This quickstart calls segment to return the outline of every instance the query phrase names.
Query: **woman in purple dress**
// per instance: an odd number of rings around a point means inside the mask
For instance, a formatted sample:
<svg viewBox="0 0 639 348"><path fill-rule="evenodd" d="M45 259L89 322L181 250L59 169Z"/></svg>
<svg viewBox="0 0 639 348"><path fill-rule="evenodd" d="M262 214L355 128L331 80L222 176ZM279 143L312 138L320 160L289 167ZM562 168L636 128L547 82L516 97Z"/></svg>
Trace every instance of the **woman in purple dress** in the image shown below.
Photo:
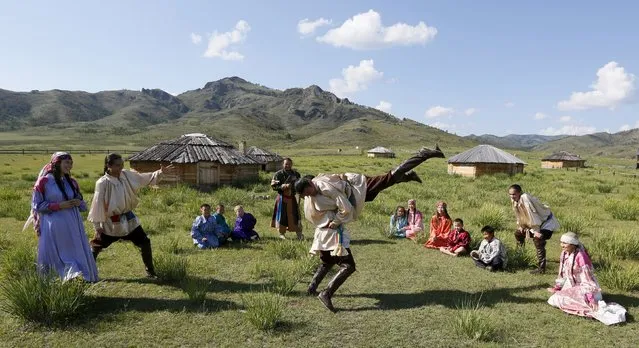
<svg viewBox="0 0 639 348"><path fill-rule="evenodd" d="M232 232L231 237L234 240L242 240L247 241L259 239L259 235L254 230L256 223L256 219L252 214L245 212L242 206L239 205L234 208L237 217L234 229Z"/></svg>
<svg viewBox="0 0 639 348"><path fill-rule="evenodd" d="M32 212L27 224L33 222L38 239L37 263L41 272L46 273L55 271L64 281L78 277L82 277L85 281L98 282L98 271L87 240L82 217L80 212L88 210L86 206L77 183L70 175L73 164L70 154L63 152L56 152L52 157L50 162L42 169L34 186L32 198Z"/></svg>

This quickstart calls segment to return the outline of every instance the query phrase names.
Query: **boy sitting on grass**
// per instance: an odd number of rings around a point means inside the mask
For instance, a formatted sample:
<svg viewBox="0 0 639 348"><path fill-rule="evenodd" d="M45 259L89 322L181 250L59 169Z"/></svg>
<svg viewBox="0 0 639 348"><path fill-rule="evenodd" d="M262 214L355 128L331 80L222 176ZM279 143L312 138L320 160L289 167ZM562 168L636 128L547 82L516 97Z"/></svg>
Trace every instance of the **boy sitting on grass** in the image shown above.
<svg viewBox="0 0 639 348"><path fill-rule="evenodd" d="M458 256L468 252L471 240L470 234L463 227L464 223L462 219L458 218L453 221L453 230L449 232L448 237L448 246L444 247L440 247L440 252L453 256Z"/></svg>
<svg viewBox="0 0 639 348"><path fill-rule="evenodd" d="M234 241L238 240L241 241L251 241L256 240L260 238L258 234L254 229L257 221L255 217L251 214L245 211L241 205L237 205L234 209L236 215L236 219L235 226L232 232L231 236Z"/></svg>
<svg viewBox="0 0 639 348"><path fill-rule="evenodd" d="M474 250L469 254L474 261L476 266L492 272L504 269L507 261L507 258L505 248L502 242L493 236L495 232L493 227L487 225L483 227L481 231L484 239L481 243L478 250Z"/></svg>
<svg viewBox="0 0 639 348"><path fill-rule="evenodd" d="M217 223L215 218L211 214L211 209L210 205L205 203L200 206L201 215L196 218L192 225L191 234L194 245L201 249L205 249L216 248L226 241L226 237L222 232L220 227Z"/></svg>

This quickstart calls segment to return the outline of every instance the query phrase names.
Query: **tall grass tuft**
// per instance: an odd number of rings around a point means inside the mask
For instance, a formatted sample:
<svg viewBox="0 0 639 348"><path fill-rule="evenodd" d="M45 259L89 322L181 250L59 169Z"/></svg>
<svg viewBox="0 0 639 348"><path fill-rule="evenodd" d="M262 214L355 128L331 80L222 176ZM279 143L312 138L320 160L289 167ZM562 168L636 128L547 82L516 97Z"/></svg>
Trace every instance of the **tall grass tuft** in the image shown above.
<svg viewBox="0 0 639 348"><path fill-rule="evenodd" d="M307 253L307 247L306 243L300 241L287 239L281 241L271 242L266 245L266 249L268 253L276 255L279 259L286 260L290 260L299 258Z"/></svg>
<svg viewBox="0 0 639 348"><path fill-rule="evenodd" d="M5 278L14 279L18 279L36 271L36 256L34 247L26 245L19 245L19 246L3 251L1 264L2 274Z"/></svg>
<svg viewBox="0 0 639 348"><path fill-rule="evenodd" d="M481 298L475 302L471 299L465 299L457 306L457 310L453 315L450 321L450 325L455 332L460 336L468 338L477 341L487 342L498 341L500 337L497 329L494 325L490 314L486 313L481 303Z"/></svg>
<svg viewBox="0 0 639 348"><path fill-rule="evenodd" d="M613 218L619 220L637 220L639 217L639 204L632 201L607 200L604 206L605 210L610 213Z"/></svg>
<svg viewBox="0 0 639 348"><path fill-rule="evenodd" d="M162 254L155 259L155 270L160 281L173 284L179 283L187 277L188 273L188 260L183 257L171 254Z"/></svg>
<svg viewBox="0 0 639 348"><path fill-rule="evenodd" d="M608 263L600 267L596 276L601 286L608 289L627 292L632 291L639 290L639 267L635 265L623 267L623 266L613 263Z"/></svg>
<svg viewBox="0 0 639 348"><path fill-rule="evenodd" d="M206 279L190 277L186 277L181 283L181 288L187 295L190 301L201 304L204 302L207 293L210 285L210 281Z"/></svg>
<svg viewBox="0 0 639 348"><path fill-rule="evenodd" d="M581 234L589 225L588 221L582 217L580 217L569 215L563 215L561 218L560 224L562 231L567 232L573 232L577 234Z"/></svg>
<svg viewBox="0 0 639 348"><path fill-rule="evenodd" d="M536 254L534 248L526 247L511 247L510 245L506 245L507 259L507 269L510 270L525 269L537 266L537 262Z"/></svg>
<svg viewBox="0 0 639 348"><path fill-rule="evenodd" d="M598 192L606 194L607 193L612 193L615 187L615 185L611 184L598 184L597 187Z"/></svg>
<svg viewBox="0 0 639 348"><path fill-rule="evenodd" d="M270 278L266 288L270 292L285 296L291 294L294 288L301 280L303 273L293 265L288 265L286 266L276 267L272 268L269 277Z"/></svg>
<svg viewBox="0 0 639 348"><path fill-rule="evenodd" d="M506 213L503 208L494 204L490 203L488 204L484 204L479 210L473 220L473 224L480 226L490 225L497 230L503 230L506 226L506 219L507 221Z"/></svg>
<svg viewBox="0 0 639 348"><path fill-rule="evenodd" d="M285 308L285 304L282 298L278 295L265 292L260 293L255 293L244 295L242 297L242 302L246 312L245 314L248 322L258 329L264 331L274 330L281 321Z"/></svg>
<svg viewBox="0 0 639 348"><path fill-rule="evenodd" d="M72 280L64 282L55 274L41 275L35 269L22 275L18 278L9 278L0 283L0 291L5 300L0 304L0 308L7 313L26 322L34 323L49 326L63 326L77 317L81 310L88 302L85 293L89 285L80 280Z"/></svg>
<svg viewBox="0 0 639 348"><path fill-rule="evenodd" d="M636 237L637 232L633 230L609 230L607 231L601 231L593 236L592 241L588 248L590 253L593 255L598 255L608 257L612 259L639 259L639 241Z"/></svg>
<svg viewBox="0 0 639 348"><path fill-rule="evenodd" d="M178 254L182 252L182 248L179 245L179 241L181 240L177 237L173 237L168 240L168 241L163 243L160 248L163 251L170 254Z"/></svg>

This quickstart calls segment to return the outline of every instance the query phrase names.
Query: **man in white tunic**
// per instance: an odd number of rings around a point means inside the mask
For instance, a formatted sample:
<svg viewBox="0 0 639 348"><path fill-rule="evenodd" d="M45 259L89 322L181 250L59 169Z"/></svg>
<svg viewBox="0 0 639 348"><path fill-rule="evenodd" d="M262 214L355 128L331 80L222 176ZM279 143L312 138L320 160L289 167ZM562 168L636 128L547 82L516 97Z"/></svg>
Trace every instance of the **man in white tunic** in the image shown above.
<svg viewBox="0 0 639 348"><path fill-rule="evenodd" d="M540 202L538 198L522 192L521 185L514 184L509 187L509 194L517 221L517 229L514 234L519 246L523 246L526 238L532 238L535 246L538 260L538 268L530 272L534 274L543 274L546 270L546 241L552 237L553 232L559 229L559 225L558 221L548 206Z"/></svg>
<svg viewBox="0 0 639 348"><path fill-rule="evenodd" d="M132 211L137 207L139 200L136 192L143 187L156 184L163 170L172 170L171 166L149 173L139 173L135 171L123 169L124 162L120 155L112 153L106 156L103 176L97 180L93 199L87 220L93 223L96 233L90 243L94 258L104 249L119 239L132 241L140 250L148 277L156 277L153 263L151 243L143 229L138 218Z"/></svg>
<svg viewBox="0 0 639 348"><path fill-rule="evenodd" d="M394 169L382 175L370 177L360 174L349 173L343 174L320 174L316 177L306 176L295 181L295 190L304 198L304 210L306 219L316 226L313 242L310 251L311 255L319 253L322 263L318 268L308 288L308 294L317 296L327 309L337 312L332 303L332 297L335 292L356 269L350 246L350 236L345 224L357 219L363 208L364 202L374 200L378 193L396 183L412 181L422 182L412 169L428 159L434 157L445 158L442 152L437 146L435 150L424 148L416 155L410 158ZM317 288L328 272L335 264L339 265L340 269L323 292L318 293Z"/></svg>

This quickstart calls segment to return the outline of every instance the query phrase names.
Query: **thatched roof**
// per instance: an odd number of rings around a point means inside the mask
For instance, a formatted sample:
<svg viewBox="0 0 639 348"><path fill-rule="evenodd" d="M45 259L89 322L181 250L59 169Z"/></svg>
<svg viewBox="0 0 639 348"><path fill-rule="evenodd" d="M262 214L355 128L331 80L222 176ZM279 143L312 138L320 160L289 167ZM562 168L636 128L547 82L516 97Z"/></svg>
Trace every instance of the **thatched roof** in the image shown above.
<svg viewBox="0 0 639 348"><path fill-rule="evenodd" d="M393 151L384 147L375 147L375 148L368 150L367 153L377 153L381 154L394 153Z"/></svg>
<svg viewBox="0 0 639 348"><path fill-rule="evenodd" d="M527 164L513 155L490 145L479 145L462 153L455 155L447 161L452 164L457 163L495 163L518 164Z"/></svg>
<svg viewBox="0 0 639 348"><path fill-rule="evenodd" d="M279 162L283 161L283 157L275 153L262 149L252 146L247 150L246 154L253 159L259 163L264 164L270 162Z"/></svg>
<svg viewBox="0 0 639 348"><path fill-rule="evenodd" d="M254 160L229 144L200 133L184 134L181 137L167 141L161 142L133 155L128 159L131 161L146 161L167 162L184 164L201 162L217 162L223 164L259 164Z"/></svg>
<svg viewBox="0 0 639 348"><path fill-rule="evenodd" d="M542 161L583 161L583 159L579 157L581 156L575 155L566 151L561 151L554 153L542 159Z"/></svg>

